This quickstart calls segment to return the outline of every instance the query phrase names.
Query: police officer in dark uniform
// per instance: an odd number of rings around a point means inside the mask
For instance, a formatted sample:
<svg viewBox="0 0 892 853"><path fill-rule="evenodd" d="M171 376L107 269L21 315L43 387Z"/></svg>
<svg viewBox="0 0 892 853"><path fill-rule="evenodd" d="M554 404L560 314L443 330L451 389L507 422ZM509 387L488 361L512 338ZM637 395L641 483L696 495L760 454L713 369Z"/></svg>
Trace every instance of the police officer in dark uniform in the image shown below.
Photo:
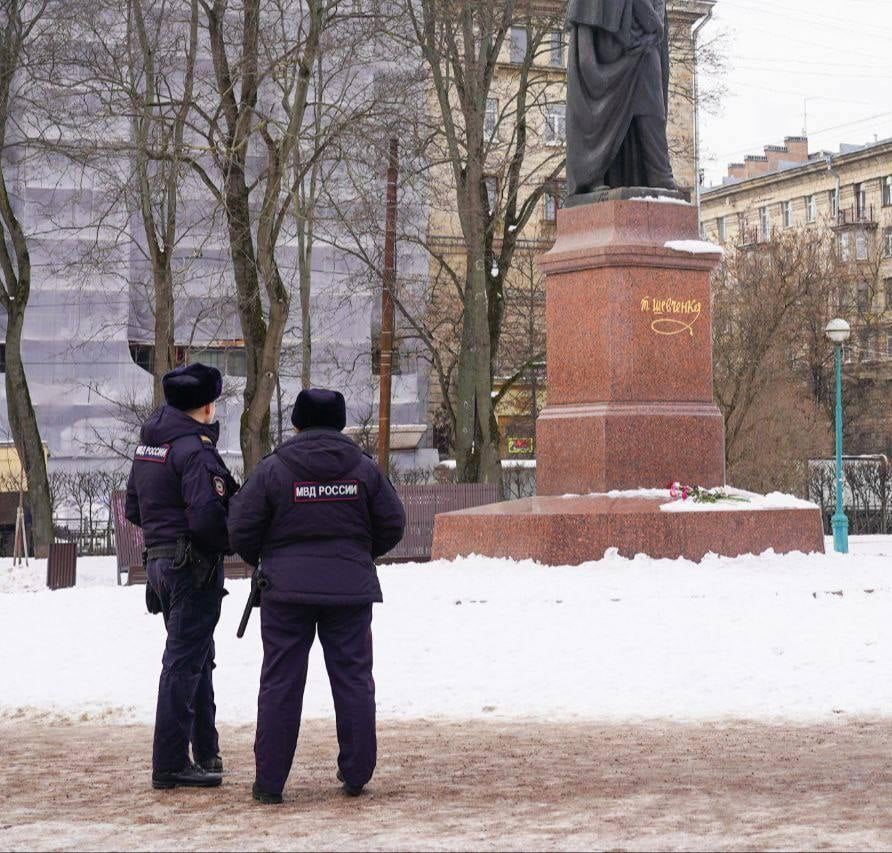
<svg viewBox="0 0 892 853"><path fill-rule="evenodd" d="M376 764L375 687L372 675L372 603L383 601L373 559L392 549L402 538L406 519L402 504L387 476L343 431L346 421L345 399L339 392L318 389L301 391L291 418L299 433L263 460L232 502L229 523L230 545L250 563L261 567L261 626L264 654L258 702L258 720L255 744L256 776L252 795L262 803L280 803L296 749L310 649L318 630L333 694L339 745L338 777L348 795L358 796L371 777Z"/></svg>
<svg viewBox="0 0 892 853"><path fill-rule="evenodd" d="M148 582L146 594L150 612L163 612L167 636L159 685L153 751L153 788L164 789L178 787L216 787L222 782L222 764L216 727L212 673L215 665L213 633L220 616L224 581L222 558L228 547L226 519L229 499L238 488L216 449L220 426L215 421L215 403L223 388L219 370L196 363L174 369L162 378L166 405L155 411L143 425L128 484L126 503L126 518L143 529Z"/></svg>

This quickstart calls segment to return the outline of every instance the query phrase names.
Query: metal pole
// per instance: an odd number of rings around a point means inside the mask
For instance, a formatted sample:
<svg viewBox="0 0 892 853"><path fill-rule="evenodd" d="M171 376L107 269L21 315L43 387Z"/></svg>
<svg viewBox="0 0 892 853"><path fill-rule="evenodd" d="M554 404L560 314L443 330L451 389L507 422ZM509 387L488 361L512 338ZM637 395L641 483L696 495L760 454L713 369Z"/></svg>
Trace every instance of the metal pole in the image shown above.
<svg viewBox="0 0 892 853"><path fill-rule="evenodd" d="M394 305L393 294L396 277L396 228L398 161L398 140L391 139L389 149L389 165L387 177L387 194L384 269L382 292L382 310L380 344L380 386L378 432L378 464L386 473L390 470L390 459L391 395L394 330Z"/></svg>
<svg viewBox="0 0 892 853"><path fill-rule="evenodd" d="M836 420L835 424L836 434L836 512L832 519L832 523L834 538L834 548L836 552L844 554L848 553L848 536L849 522L844 510L843 479L843 444L842 439L843 417L842 386L842 344L837 344L835 350L836 380Z"/></svg>

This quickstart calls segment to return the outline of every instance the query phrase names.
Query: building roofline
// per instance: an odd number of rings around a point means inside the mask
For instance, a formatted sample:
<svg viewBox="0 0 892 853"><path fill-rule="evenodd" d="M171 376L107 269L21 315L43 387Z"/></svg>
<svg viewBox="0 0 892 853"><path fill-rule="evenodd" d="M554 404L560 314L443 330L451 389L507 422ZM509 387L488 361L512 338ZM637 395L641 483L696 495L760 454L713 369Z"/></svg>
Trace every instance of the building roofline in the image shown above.
<svg viewBox="0 0 892 853"><path fill-rule="evenodd" d="M789 181L811 172L824 171L828 169L828 160L822 157L804 164L736 181L729 184L709 188L701 190L701 202L734 195L746 190L755 189L775 183ZM830 165L843 165L884 154L892 154L892 139L873 144L854 152L831 155Z"/></svg>

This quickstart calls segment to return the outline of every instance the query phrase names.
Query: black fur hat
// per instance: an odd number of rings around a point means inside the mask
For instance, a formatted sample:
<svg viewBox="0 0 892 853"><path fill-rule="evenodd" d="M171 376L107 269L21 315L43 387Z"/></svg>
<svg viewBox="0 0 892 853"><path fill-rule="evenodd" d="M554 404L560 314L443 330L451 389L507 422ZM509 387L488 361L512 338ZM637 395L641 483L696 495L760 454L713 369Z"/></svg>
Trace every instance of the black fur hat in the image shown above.
<svg viewBox="0 0 892 853"><path fill-rule="evenodd" d="M340 392L324 389L310 389L300 391L294 407L291 420L294 426L300 430L315 428L326 428L341 431L346 427L346 406L344 397Z"/></svg>
<svg viewBox="0 0 892 853"><path fill-rule="evenodd" d="M198 363L193 363L175 369L165 374L162 380L163 391L167 403L173 407L185 411L190 411L216 401L222 393L222 377L219 369Z"/></svg>

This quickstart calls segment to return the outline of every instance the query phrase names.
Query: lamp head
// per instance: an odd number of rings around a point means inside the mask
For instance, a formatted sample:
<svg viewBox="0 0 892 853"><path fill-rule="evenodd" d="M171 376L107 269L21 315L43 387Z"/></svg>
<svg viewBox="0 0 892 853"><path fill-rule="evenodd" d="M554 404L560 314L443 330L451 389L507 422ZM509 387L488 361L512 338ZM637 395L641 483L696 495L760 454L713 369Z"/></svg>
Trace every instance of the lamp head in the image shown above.
<svg viewBox="0 0 892 853"><path fill-rule="evenodd" d="M851 337L851 328L849 323L844 320L838 318L830 321L825 328L825 332L828 338L836 345L840 345L846 342Z"/></svg>

